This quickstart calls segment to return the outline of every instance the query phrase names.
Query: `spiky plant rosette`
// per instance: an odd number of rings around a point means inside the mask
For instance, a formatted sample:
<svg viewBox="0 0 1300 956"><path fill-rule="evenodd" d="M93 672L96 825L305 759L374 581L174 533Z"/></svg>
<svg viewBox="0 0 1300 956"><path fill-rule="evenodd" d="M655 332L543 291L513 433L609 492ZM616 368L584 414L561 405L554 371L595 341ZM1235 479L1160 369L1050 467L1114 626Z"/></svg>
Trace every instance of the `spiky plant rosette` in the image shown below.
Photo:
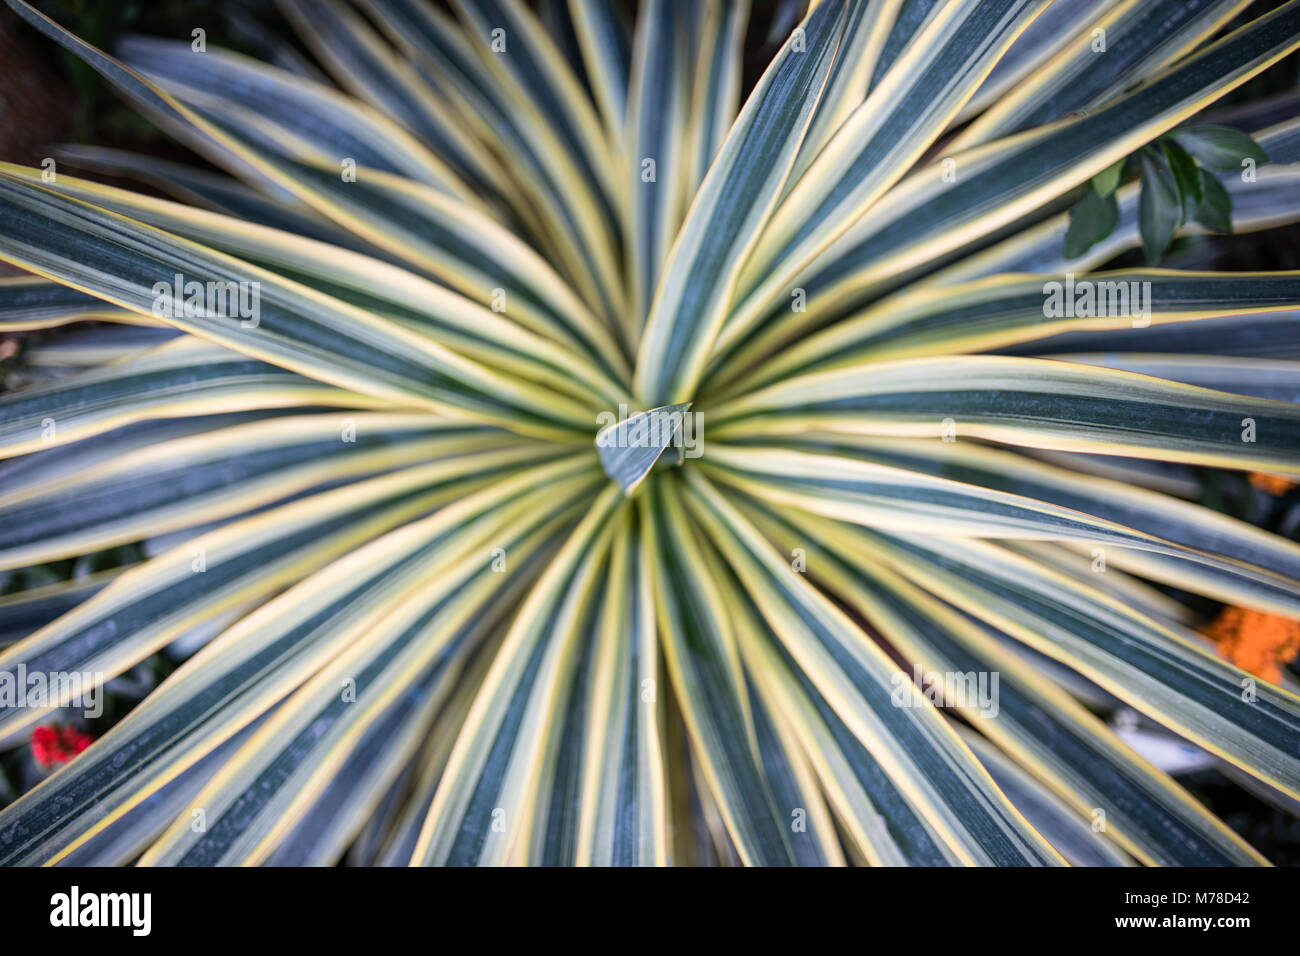
<svg viewBox="0 0 1300 956"><path fill-rule="evenodd" d="M1156 257L1178 236L1300 220L1300 124L1288 116L1245 133L1197 114L1300 46L1300 1L1258 15L1245 0L823 0L775 29L772 59L742 98L747 3L647 0L635 11L595 1L453 0L450 11L416 0L283 0L300 45L257 33L273 66L188 37L124 38L106 55L18 0L17 14L95 69L161 127L234 177L102 148L65 148L39 169L5 164L0 175L0 257L34 275L0 285L6 331L95 319L114 325L83 368L7 394L0 403L0 560L16 569L145 541L136 564L6 597L7 614L74 589L85 600L0 652L0 672L113 678L185 637L193 653L122 719L0 814L0 861L63 862L507 864L1253 864L1265 859L1097 715L1130 710L1265 790L1300 791L1300 698L1218 655L1182 594L1197 594L1273 621L1300 618L1300 547L1185 498L1196 465L1281 477L1300 473L1299 274L1101 267L1140 245ZM0 732L14 741L71 697L0 707ZM67 175L67 165L142 178L190 201L175 202Z"/></svg>

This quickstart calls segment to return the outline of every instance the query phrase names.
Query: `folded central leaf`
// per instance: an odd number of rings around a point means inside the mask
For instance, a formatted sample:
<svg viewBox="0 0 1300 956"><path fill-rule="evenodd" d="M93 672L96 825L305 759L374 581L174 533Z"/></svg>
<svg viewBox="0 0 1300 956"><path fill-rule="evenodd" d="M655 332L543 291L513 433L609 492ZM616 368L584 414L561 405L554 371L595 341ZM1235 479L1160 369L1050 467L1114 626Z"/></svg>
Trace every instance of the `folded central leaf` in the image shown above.
<svg viewBox="0 0 1300 956"><path fill-rule="evenodd" d="M610 412L603 412L596 420L605 425L597 433L595 441L605 472L630 496L671 445L674 449L675 464L680 464L685 457L698 457L700 448L693 422L688 421L691 402L684 402L628 414L626 406L620 406L619 418Z"/></svg>

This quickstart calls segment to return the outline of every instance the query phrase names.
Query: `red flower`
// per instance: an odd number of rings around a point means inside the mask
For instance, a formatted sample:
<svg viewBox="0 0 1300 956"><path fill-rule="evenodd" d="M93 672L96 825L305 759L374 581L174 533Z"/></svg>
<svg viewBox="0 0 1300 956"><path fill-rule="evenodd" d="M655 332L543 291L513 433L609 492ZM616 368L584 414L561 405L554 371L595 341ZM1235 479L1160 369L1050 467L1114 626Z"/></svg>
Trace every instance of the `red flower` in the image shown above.
<svg viewBox="0 0 1300 956"><path fill-rule="evenodd" d="M70 726L60 728L55 726L38 726L32 730L31 744L34 758L43 769L48 769L56 765L68 762L91 744L92 738Z"/></svg>

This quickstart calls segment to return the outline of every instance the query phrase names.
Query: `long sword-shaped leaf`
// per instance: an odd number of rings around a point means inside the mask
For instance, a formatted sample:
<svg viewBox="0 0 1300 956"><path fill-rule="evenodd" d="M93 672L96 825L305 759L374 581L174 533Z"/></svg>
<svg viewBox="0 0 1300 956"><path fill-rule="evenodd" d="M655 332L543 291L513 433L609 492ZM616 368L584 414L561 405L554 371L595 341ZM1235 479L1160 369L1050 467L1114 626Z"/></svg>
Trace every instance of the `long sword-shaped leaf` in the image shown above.
<svg viewBox="0 0 1300 956"><path fill-rule="evenodd" d="M896 23L899 10L905 4L900 0L850 0L843 38L830 72L825 89L785 189L787 195L827 143L854 111L866 99L879 58Z"/></svg>
<svg viewBox="0 0 1300 956"><path fill-rule="evenodd" d="M1229 664L1202 648L1192 635L1151 620L1101 592L987 542L891 535L891 542L859 530L877 556L937 596L1075 670L1134 707L1220 757L1293 796L1300 787L1300 699Z"/></svg>
<svg viewBox="0 0 1300 956"><path fill-rule="evenodd" d="M800 866L845 866L845 858L833 820L817 779L802 749L802 744L792 726L777 707L755 692L751 681L749 700L755 726L761 764L776 807L786 815L791 833L790 841L795 863Z"/></svg>
<svg viewBox="0 0 1300 956"><path fill-rule="evenodd" d="M1140 182L1121 187L1116 194L1120 217L1114 231L1078 257L1065 253L1065 239L1069 226L1069 213L1062 213L963 259L921 280L924 285L961 283L1002 273L1084 273L1105 264L1126 250L1140 247L1139 210ZM1248 183L1235 174L1221 177L1232 202L1232 225L1234 234L1244 234L1300 221L1300 167L1271 165L1258 169L1256 181ZM1206 235L1207 229L1194 222L1182 226L1176 235Z"/></svg>
<svg viewBox="0 0 1300 956"><path fill-rule="evenodd" d="M617 8L600 0L569 0L569 8L582 56L582 60L605 125L610 144L620 144L624 134L630 71L630 44L624 25L619 22Z"/></svg>
<svg viewBox="0 0 1300 956"><path fill-rule="evenodd" d="M868 541L838 523L808 515L778 514L762 505L745 503L742 508L782 549L803 548L808 572L871 622L921 673L923 681L933 675L955 674L974 678L977 692L945 702L961 710L976 728L1000 745L1089 824L1100 822L1106 834L1145 863L1169 865L1219 865L1261 862L1259 856L1177 784L1126 746L1109 728L1065 692L1046 682L980 627L917 588L870 555ZM977 693L981 685L990 693L982 699Z"/></svg>
<svg viewBox="0 0 1300 956"><path fill-rule="evenodd" d="M477 205L474 191L447 165L386 114L326 86L265 65L232 52L220 50L196 52L186 43L131 36L119 44L119 53L128 64L146 74L183 87L191 87L213 97L227 99L258 116L262 122L285 130L296 138L295 158L323 157L336 167L346 157L358 164L402 175Z"/></svg>
<svg viewBox="0 0 1300 956"><path fill-rule="evenodd" d="M144 183L191 207L219 212L237 219L350 248L375 250L359 238L338 227L287 191L271 186L264 192L258 191L228 176L130 151L81 144L62 146L55 151L56 158L77 168Z"/></svg>
<svg viewBox="0 0 1300 956"><path fill-rule="evenodd" d="M1003 94L946 148L957 151L1055 120L1072 112L1088 109L1115 97L1145 77L1153 75L1206 40L1251 3L1246 0L1125 0L1076 34L1064 51Z"/></svg>
<svg viewBox="0 0 1300 956"><path fill-rule="evenodd" d="M0 833L6 862L50 862L67 853L289 693L387 615L394 602L410 598L432 574L482 548L513 519L543 511L542 500L558 511L589 493L590 481L579 472L561 485L555 481L564 469L542 466L455 503L424 520L394 531L333 563L261 607L193 657L144 702L68 766L0 814Z"/></svg>
<svg viewBox="0 0 1300 956"><path fill-rule="evenodd" d="M789 282L854 223L901 177L942 131L1013 40L1047 4L1038 0L962 1L945 5L939 15L931 19L898 63L843 124L813 162L772 217L738 281L739 304L728 322L737 331L748 327L752 315L788 286Z"/></svg>
<svg viewBox="0 0 1300 956"><path fill-rule="evenodd" d="M668 671L700 775L742 863L749 865L791 865L795 858L786 821L789 817L775 806L758 754L758 741L744 676L727 607L715 581L716 560L711 565L687 518L679 489L665 479L656 481L641 503L641 517L648 530L649 551L653 554L653 578L657 620Z"/></svg>
<svg viewBox="0 0 1300 956"><path fill-rule="evenodd" d="M617 489L607 487L529 593L499 651L458 736L416 846L413 860L428 865L506 864L517 851L529 860L531 848L515 842L530 829L538 798L537 787L544 757L562 722L558 707L562 688L568 684L600 568L606 556L619 500Z"/></svg>
<svg viewBox="0 0 1300 956"><path fill-rule="evenodd" d="M519 440L479 427L452 427L423 415L364 414L355 416L286 416L170 441L118 457L97 469L86 469L63 481L43 481L39 486L5 491L0 497L0 568L25 566L87 553L248 512L317 487L512 444Z"/></svg>
<svg viewBox="0 0 1300 956"><path fill-rule="evenodd" d="M95 327L68 331L51 340L29 344L22 351L23 363L29 369L52 368L63 371L92 368L141 356L148 351L184 335L175 329L167 327L129 326L123 327Z"/></svg>
<svg viewBox="0 0 1300 956"><path fill-rule="evenodd" d="M127 866L136 861L140 855L166 828L166 823L184 808L190 800L220 768L250 734L255 725L242 731L192 766L179 776L56 863L59 867L90 867Z"/></svg>
<svg viewBox="0 0 1300 956"><path fill-rule="evenodd" d="M0 331L7 332L27 331L51 328L77 322L90 320L156 326L160 321L112 305L88 294L39 277L8 277L0 279Z"/></svg>
<svg viewBox="0 0 1300 956"><path fill-rule="evenodd" d="M515 188L492 155L466 130L411 66L403 62L376 34L357 13L332 0L281 0L280 6L319 59L346 89L398 121L479 192L517 205Z"/></svg>
<svg viewBox="0 0 1300 956"><path fill-rule="evenodd" d="M649 312L659 279L682 220L684 184L690 172L685 140L688 132L687 119L690 106L687 82L692 70L688 61L687 28L691 19L685 6L669 0L648 0L638 19L628 102L626 166L620 188L626 194L627 226L626 268L631 298L631 315L625 318L625 332L630 342L635 342Z"/></svg>
<svg viewBox="0 0 1300 956"><path fill-rule="evenodd" d="M446 411L453 408L480 421L501 415L528 429L555 436L555 426L567 416L576 430L584 430L591 417L580 405L511 381L453 353L409 329L247 263L119 215L0 174L0 209L16 229L0 238L1 257L144 314L158 315L177 327L217 340L240 352L395 403ZM192 288L198 288L202 301L196 304ZM219 301L211 290L224 290Z"/></svg>
<svg viewBox="0 0 1300 956"><path fill-rule="evenodd" d="M1084 550L1082 546L1058 543L1011 541L1002 542L1011 550L1030 557L1067 574L1081 575L1085 572L1091 574L1094 585L1107 593L1124 601L1137 610L1163 623L1173 623L1185 627L1194 625L1198 617L1190 607L1153 585L1107 562L1104 574L1092 569L1101 566L1093 549ZM1143 576L1149 578L1159 577L1144 572ZM1126 556L1139 552L1120 552Z"/></svg>
<svg viewBox="0 0 1300 956"><path fill-rule="evenodd" d="M763 671L784 666L762 656L776 639L736 578L715 555L712 564L717 584L732 615L732 624L745 666L746 689L757 752L778 815L786 820L788 839L795 864L802 866L839 866L845 863L843 851L811 761L821 766L825 755L804 753L810 738L806 727L798 726L802 718L773 685L774 676Z"/></svg>
<svg viewBox="0 0 1300 956"><path fill-rule="evenodd" d="M1199 356L1137 352L1122 355L1091 353L1044 356L1054 360L1113 368L1211 389L1296 404L1300 404L1300 363L1293 360L1271 361L1256 358Z"/></svg>
<svg viewBox="0 0 1300 956"><path fill-rule="evenodd" d="M229 762L141 861L148 865L225 865L262 863L311 807L318 795L355 749L363 736L402 697L416 691L444 696L472 648L506 609L494 601L511 580L491 570L496 557L486 549L447 566L439 560L440 571L425 582L416 598L396 607L286 701ZM506 576L528 569L533 551L556 529L557 520L544 510L490 539L510 556ZM198 832L191 826L196 810L203 811L206 827Z"/></svg>
<svg viewBox="0 0 1300 956"><path fill-rule="evenodd" d="M555 730L548 734L541 764L534 784L531 811L524 815L522 828L511 856L512 863L548 866L571 866L576 862L582 824L583 808L579 801L586 769L586 737L593 724L588 704L593 665L602 630L601 624L606 612L607 594L599 594L590 602L580 623L573 652L576 658L558 692L555 709L550 716ZM623 508L620 518L625 517L629 509Z"/></svg>
<svg viewBox="0 0 1300 956"><path fill-rule="evenodd" d="M701 5L701 31L695 42L695 75L691 106L690 129L687 145L689 169L684 181L683 213L706 174L736 117L739 104L745 35L749 17L749 0L712 0Z"/></svg>
<svg viewBox="0 0 1300 956"><path fill-rule="evenodd" d="M537 18L520 0L451 0L466 25L466 33L484 61L520 108L535 110L578 165L590 185L612 202L615 190L609 146L590 99Z"/></svg>
<svg viewBox="0 0 1300 956"><path fill-rule="evenodd" d="M345 249L264 226L64 175L51 187L57 191L240 257L367 310L416 329L449 348L492 367L514 372L557 388L571 388L580 382L585 392L616 404L626 398L617 382L629 380L630 372L609 332L539 259L513 242L513 254L496 256L497 276L475 275L466 261L462 285L469 290L465 298L403 268ZM498 313L479 306L483 296L472 287L484 288L498 281ZM35 182L40 173L26 167L0 164L2 171ZM126 312L140 322L146 318Z"/></svg>
<svg viewBox="0 0 1300 956"><path fill-rule="evenodd" d="M20 639L28 636L84 602L125 571L125 567L115 567L63 580L39 584L20 590L13 590L0 597L0 650L7 647Z"/></svg>
<svg viewBox="0 0 1300 956"><path fill-rule="evenodd" d="M751 94L694 201L662 274L637 360L636 385L638 396L652 406L690 400L729 304L731 291L747 254L773 209L820 95L842 32L845 13L844 0L829 0L817 7L780 51Z"/></svg>
<svg viewBox="0 0 1300 956"><path fill-rule="evenodd" d="M1092 25L1097 16L1116 4L1117 0L1076 0L1070 3L1052 3L1018 38L1002 57L954 121L954 126L963 125L971 118L983 114L991 105L1001 101L1010 90L1018 88L1024 78L1060 52L1080 33Z"/></svg>
<svg viewBox="0 0 1300 956"><path fill-rule="evenodd" d="M314 802L267 856L263 865L271 867L338 866L347 858L374 866L372 838L403 793L403 784L410 775L411 765L432 727L433 717L444 702L457 673L449 668L437 668L390 705L362 731L345 759L337 766L331 779L314 796Z"/></svg>
<svg viewBox="0 0 1300 956"><path fill-rule="evenodd" d="M773 706L780 708L803 747L845 835L853 858L870 864L888 866L911 865L945 866L961 862L960 854L948 846L943 837L893 781L867 747L852 732L774 636L764 641L750 641L748 632L741 631L741 648L754 679Z"/></svg>
<svg viewBox="0 0 1300 956"><path fill-rule="evenodd" d="M1073 866L1092 866L1117 867L1133 865L1133 860L1099 830L1093 828L1094 821L1086 819L1020 767L986 739L964 727L958 727L959 734L1000 788L1023 813L1030 822L1062 855Z"/></svg>
<svg viewBox="0 0 1300 956"><path fill-rule="evenodd" d="M117 457L133 453L157 443L192 436L226 427L297 413L301 410L289 408L249 411L168 419L148 419L66 443L54 443L37 453L0 461L0 488L5 500L14 500L31 494L45 482L55 483L67 480L81 470L93 470Z"/></svg>
<svg viewBox="0 0 1300 956"><path fill-rule="evenodd" d="M18 0L7 0L24 18L85 61L126 93L171 133L259 186L269 183L295 197L394 256L411 261L479 301L489 303L506 284L478 279L502 271L487 265L527 257L516 237L473 207L448 197L418 182L362 165L351 183L341 181L338 157L308 162L277 153L253 137L257 117L245 110L224 122L206 117L133 71L68 32ZM581 278L588 275L581 263L570 273ZM584 286L590 302L598 298L592 287ZM239 130L227 124L241 120L247 121ZM561 243L561 252L573 248Z"/></svg>
<svg viewBox="0 0 1300 956"><path fill-rule="evenodd" d="M928 288L895 296L798 344L762 366L743 382L748 389L810 370L826 371L868 360L874 361L989 351L1073 330L1127 330L1154 324L1300 308L1300 273L1199 273L1162 270L1101 272L1076 280L1075 275L1002 276L963 284Z"/></svg>
<svg viewBox="0 0 1300 956"><path fill-rule="evenodd" d="M531 450L518 450L465 456L421 468L410 469L308 497L198 535L125 572L89 600L6 649L0 660L5 673L87 673L109 679L182 635L263 600L365 542L495 480L506 480L537 458ZM16 700L0 711L0 733L32 722L48 709L44 700L22 707ZM67 696L63 687L50 704L64 704Z"/></svg>
<svg viewBox="0 0 1300 956"><path fill-rule="evenodd" d="M939 713L927 704L914 686L905 696L896 693L898 669L883 651L865 635L831 601L791 568L734 507L697 471L688 474L694 513L699 517L793 659L921 813L926 817L960 860L975 864L1049 865L1064 862L1005 799Z"/></svg>
<svg viewBox="0 0 1300 956"><path fill-rule="evenodd" d="M617 191L614 160L590 99L533 13L519 0L452 0L465 25L464 34L501 91L518 124L522 126L540 158L571 193L566 201L581 230L586 270L594 276L605 313L616 317L626 305L617 282L613 242Z"/></svg>
<svg viewBox="0 0 1300 956"><path fill-rule="evenodd" d="M941 0L903 0L893 17L889 17L891 22L885 42L873 70L868 90L874 89L882 80L904 52L932 18L938 16L942 6Z"/></svg>
<svg viewBox="0 0 1300 956"><path fill-rule="evenodd" d="M538 240L564 264L564 270L591 306L616 329L623 312L616 284L617 244L589 185L548 124L538 120L534 112L520 107L517 99L501 83L456 23L424 0L363 0L390 39L410 55L418 70L460 114L462 121L487 142L528 192L545 226Z"/></svg>
<svg viewBox="0 0 1300 956"><path fill-rule="evenodd" d="M69 443L139 421L301 406L356 408L382 407L388 403L334 387L188 336L132 359L50 383L14 391L0 398L0 456L11 457Z"/></svg>
<svg viewBox="0 0 1300 956"><path fill-rule="evenodd" d="M815 263L774 291L772 298L735 311L719 337L715 361L746 368L809 327L815 327L897 285L964 246L1013 223L1085 181L1237 87L1300 46L1300 2L1295 0L1234 32L1116 103L1091 115L1010 137L937 161L905 179L835 241ZM800 311L792 311L784 297L794 289L803 289Z"/></svg>
<svg viewBox="0 0 1300 956"><path fill-rule="evenodd" d="M1178 354L1182 356L1233 359L1248 358L1260 361L1276 360L1286 362L1300 360L1300 323L1295 309L1242 316L1232 316L1115 332L1098 332L1077 331L1002 349L1007 354L1045 355L1063 351L1081 351L1104 350L1118 361L1128 354Z"/></svg>
<svg viewBox="0 0 1300 956"><path fill-rule="evenodd" d="M459 732L499 648L500 639L508 628L501 628L475 656L474 661L462 671L455 693L436 719L418 758L414 783L403 807L384 839L384 844L376 858L376 864L384 866L410 866L422 826L434 798L449 756Z"/></svg>
<svg viewBox="0 0 1300 956"><path fill-rule="evenodd" d="M1115 370L1034 359L993 356L952 356L864 364L795 378L709 410L710 424L716 438L798 433L818 428L855 434L974 437L1016 445L1281 472L1300 471L1300 406L1219 392Z"/></svg>
<svg viewBox="0 0 1300 956"><path fill-rule="evenodd" d="M1190 549L1192 553L1216 555L1232 563L1202 563L1150 552L1118 552L1117 558L1149 577L1233 603L1262 607L1284 614L1300 614L1300 546L1284 538L1199 505L1108 478L1086 475L1020 455L963 442L937 443L922 440L861 438L856 436L809 435L797 441L798 446L954 480L1058 506ZM1246 576L1242 564L1271 572L1268 582Z"/></svg>
<svg viewBox="0 0 1300 956"><path fill-rule="evenodd" d="M1045 500L997 490L997 482L986 480L990 487L958 480L904 467L894 460L887 464L827 454L811 454L784 449L745 450L711 445L707 472L728 484L767 500L869 526L922 533L1099 544L1150 552L1158 558L1173 558L1174 569L1155 576L1163 579L1172 573L1178 582L1201 581L1213 585L1212 592L1300 615L1300 595L1294 578L1265 567L1173 542L1101 517L1053 503L1053 492L1045 491ZM1146 521L1172 533L1186 532L1177 525L1161 527L1149 513ZM1065 497L1068 505L1090 504L1077 498ZM1256 546L1252 556L1270 551ZM1197 565L1182 570L1182 560ZM1115 513L1115 509L1098 508L1104 513Z"/></svg>
<svg viewBox="0 0 1300 956"><path fill-rule="evenodd" d="M647 536L631 511L624 528L617 532L612 548L605 607L590 679L590 718L586 729L583 780L578 796L580 813L575 860L580 865L666 865L668 828L664 751L661 743L658 660L651 575L652 554L648 551Z"/></svg>

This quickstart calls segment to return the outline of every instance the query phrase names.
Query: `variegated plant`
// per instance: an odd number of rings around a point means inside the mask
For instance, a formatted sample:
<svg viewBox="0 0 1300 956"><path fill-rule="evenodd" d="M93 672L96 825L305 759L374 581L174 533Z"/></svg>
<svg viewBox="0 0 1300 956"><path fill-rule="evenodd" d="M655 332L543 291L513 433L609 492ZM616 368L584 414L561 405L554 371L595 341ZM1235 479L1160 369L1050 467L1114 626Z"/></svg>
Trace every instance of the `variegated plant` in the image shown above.
<svg viewBox="0 0 1300 956"><path fill-rule="evenodd" d="M0 813L2 862L289 863L550 864L1252 864L1264 859L1097 716L1121 703L1269 789L1300 792L1300 698L1222 660L1164 585L1289 619L1300 618L1300 546L1181 498L1190 466L1300 474L1300 274L1098 269L1139 244L1138 183L1117 184L1118 225L1079 259L1064 256L1067 209L1084 187L1300 47L1300 0L1260 13L1245 0L821 0L776 26L775 53L742 104L742 55L759 47L745 0L538 3L515 0L282 0L301 49L244 26L275 66L208 46L203 35L122 39L109 57L18 0L16 13L97 70L163 128L237 179L102 148L66 148L42 168L0 166L0 257L35 276L0 283L0 329L21 331L93 319L116 324L62 362L81 367L0 400L0 561L14 570L143 540L148 558L128 567L6 596L0 614L34 613L59 596L75 607L0 651L0 672L89 672L109 679L185 637L193 655L93 745ZM1272 162L1221 176L1238 232L1300 220L1300 122L1288 114L1249 127ZM68 165L141 178L189 201L173 202L65 174ZM996 699L926 695L933 675L978 675ZM256 293L251 313L190 301L190 285ZM0 707L0 734L19 742L52 708ZM671 405L674 424L650 443L630 441L650 411ZM706 439L701 458L680 453L685 421Z"/></svg>

